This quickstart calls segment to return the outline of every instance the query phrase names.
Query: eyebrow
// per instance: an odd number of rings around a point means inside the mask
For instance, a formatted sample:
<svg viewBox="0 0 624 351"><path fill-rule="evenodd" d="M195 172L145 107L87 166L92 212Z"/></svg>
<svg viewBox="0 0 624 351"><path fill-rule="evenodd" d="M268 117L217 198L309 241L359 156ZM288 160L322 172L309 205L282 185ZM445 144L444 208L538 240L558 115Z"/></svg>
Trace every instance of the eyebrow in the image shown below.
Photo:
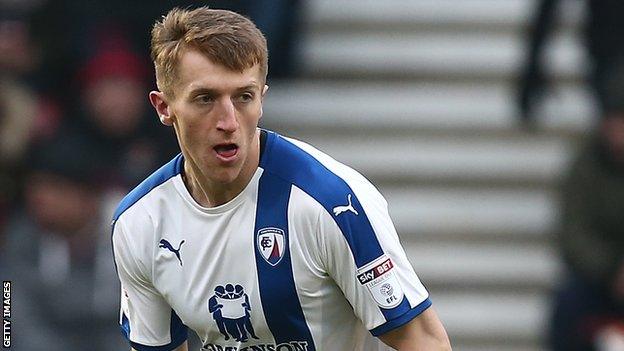
<svg viewBox="0 0 624 351"><path fill-rule="evenodd" d="M251 90L255 88L259 88L260 87L256 84L254 82L243 87L236 89L238 91L247 90Z"/></svg>
<svg viewBox="0 0 624 351"><path fill-rule="evenodd" d="M198 87L193 89L189 92L189 95L193 96L201 94L219 95L220 94L220 90L215 89L211 88L202 87ZM258 88L259 90L259 87L255 82L241 87L235 88L234 91L237 92L248 90L252 90Z"/></svg>

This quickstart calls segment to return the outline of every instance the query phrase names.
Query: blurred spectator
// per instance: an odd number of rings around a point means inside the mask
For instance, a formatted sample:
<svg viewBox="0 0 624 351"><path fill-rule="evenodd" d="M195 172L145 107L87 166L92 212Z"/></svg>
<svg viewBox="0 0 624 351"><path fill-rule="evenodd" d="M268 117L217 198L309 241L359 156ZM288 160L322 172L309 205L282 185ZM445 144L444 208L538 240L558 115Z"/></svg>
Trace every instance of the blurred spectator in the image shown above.
<svg viewBox="0 0 624 351"><path fill-rule="evenodd" d="M98 38L97 51L83 65L78 71L77 77L81 94L76 102L76 108L65 129L86 135L94 144L99 164L98 181L110 190L118 189L122 194L178 153L174 134L168 129L162 127L151 109L147 98L149 70L149 63L140 56L132 52L124 37L117 33L110 32L105 36Z"/></svg>
<svg viewBox="0 0 624 351"><path fill-rule="evenodd" d="M624 58L624 44L621 40L624 36L624 2L620 0L586 0L586 18L584 26L584 41L591 64L588 82L597 100L600 109L603 113L605 109L605 81L612 66ZM550 33L556 27L557 12L561 0L540 0L532 23L529 28L529 45L528 56L520 78L517 102L522 120L525 124L530 126L534 121L534 113L548 85L547 78L544 71L544 48Z"/></svg>
<svg viewBox="0 0 624 351"><path fill-rule="evenodd" d="M12 206L17 199L20 186L21 172L23 157L34 135L39 129L40 103L37 95L28 83L28 78L38 63L37 51L30 39L30 28L25 18L28 7L22 3L22 7L13 2L0 1L0 67L0 238L2 232L3 224L8 216Z"/></svg>
<svg viewBox="0 0 624 351"><path fill-rule="evenodd" d="M208 6L233 10L251 17L267 37L270 59L272 63L268 78L288 78L296 73L296 49L301 17L301 0L214 0L204 1L180 0L162 0L158 1L138 0L134 1L118 0L48 0L43 2L32 18L34 37L42 49L43 60L42 67L37 76L38 85L46 95L52 96L65 107L71 107L76 93L66 82L67 77L72 76L74 68L88 57L93 55L101 32L112 29L123 34L127 37L130 49L147 59L149 55L150 32L155 21L173 7ZM150 75L152 85L154 81Z"/></svg>
<svg viewBox="0 0 624 351"><path fill-rule="evenodd" d="M558 241L568 270L567 276L556 296L550 338L552 349L556 351L593 350L611 350L597 345L606 345L624 337L624 141L624 69L621 65L617 70L612 73L605 98L605 114L594 137L582 149L563 185L562 198L562 226Z"/></svg>
<svg viewBox="0 0 624 351"><path fill-rule="evenodd" d="M4 223L9 214L11 205L16 201L20 184L22 160L25 151L31 139L31 134L35 118L36 106L35 97L29 89L15 80L0 78L0 234Z"/></svg>
<svg viewBox="0 0 624 351"><path fill-rule="evenodd" d="M148 104L147 93L155 85L147 48L151 28L155 20L174 6L195 6L206 5L234 10L254 18L267 37L272 63L269 77L284 78L294 75L294 54L300 16L301 1L266 0L208 1L204 3L185 0L170 0L154 2L144 0L132 2L113 0L104 2L66 0L46 1L33 17L34 36L42 47L43 63L37 78L38 86L57 101L63 110L65 126L79 133L85 132L100 145L101 180L126 191L178 151L172 130L158 126L158 121ZM79 76L74 85L68 77Z"/></svg>
<svg viewBox="0 0 624 351"><path fill-rule="evenodd" d="M252 19L267 39L270 64L268 79L276 79L291 78L296 75L298 42L300 32L302 11L302 2L298 0L212 0L206 2L210 7L226 9L242 14Z"/></svg>
<svg viewBox="0 0 624 351"><path fill-rule="evenodd" d="M96 180L98 158L93 153L92 142L79 135L64 134L35 147L29 160L30 170L26 178L24 208L13 215L8 228L8 235L4 279L11 279L15 285L15 293L13 297L13 343L15 351L38 350L97 350L106 351L127 349L117 327L119 286L113 266L108 229L108 213L102 214L100 192Z"/></svg>

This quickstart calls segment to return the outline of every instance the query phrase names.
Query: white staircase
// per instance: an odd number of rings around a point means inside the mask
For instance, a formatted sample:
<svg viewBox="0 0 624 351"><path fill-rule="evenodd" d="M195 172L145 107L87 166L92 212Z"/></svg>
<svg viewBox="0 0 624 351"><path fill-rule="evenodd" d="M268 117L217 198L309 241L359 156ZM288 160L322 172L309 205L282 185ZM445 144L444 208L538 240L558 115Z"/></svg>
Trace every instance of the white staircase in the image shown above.
<svg viewBox="0 0 624 351"><path fill-rule="evenodd" d="M579 135L591 126L592 101L581 83L585 60L576 34L581 10L574 1L564 7L563 23L550 48L548 66L557 83L539 114L538 132L524 133L517 125L513 102L513 84L524 56L526 24L535 3L529 0L359 0L312 0L307 3L306 33L302 41L302 80L271 82L262 125L304 140L359 170L376 184L389 201L391 213L413 265L430 292L435 306L448 330L455 350L545 350L543 339L548 322L549 292L556 282L561 266L552 238L557 225L558 211L556 185L566 168Z"/></svg>

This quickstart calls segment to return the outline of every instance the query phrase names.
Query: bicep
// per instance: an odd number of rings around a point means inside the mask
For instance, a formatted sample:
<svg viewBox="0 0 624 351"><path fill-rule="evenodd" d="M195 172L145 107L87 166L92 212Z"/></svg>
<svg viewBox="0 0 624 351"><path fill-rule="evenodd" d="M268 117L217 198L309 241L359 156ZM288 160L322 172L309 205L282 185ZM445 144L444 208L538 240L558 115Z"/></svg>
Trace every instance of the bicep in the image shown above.
<svg viewBox="0 0 624 351"><path fill-rule="evenodd" d="M172 349L178 345L182 345L186 339L187 329L165 299L154 286L149 275L146 271L145 264L133 249L134 242L130 242L125 235L123 224L118 221L114 229L113 240L114 256L118 274L121 284L121 297L120 326L128 341L140 345L157 345Z"/></svg>
<svg viewBox="0 0 624 351"><path fill-rule="evenodd" d="M430 307L406 324L398 328L379 336L384 343L399 351L422 350L450 350L451 346L446 332L434 309Z"/></svg>

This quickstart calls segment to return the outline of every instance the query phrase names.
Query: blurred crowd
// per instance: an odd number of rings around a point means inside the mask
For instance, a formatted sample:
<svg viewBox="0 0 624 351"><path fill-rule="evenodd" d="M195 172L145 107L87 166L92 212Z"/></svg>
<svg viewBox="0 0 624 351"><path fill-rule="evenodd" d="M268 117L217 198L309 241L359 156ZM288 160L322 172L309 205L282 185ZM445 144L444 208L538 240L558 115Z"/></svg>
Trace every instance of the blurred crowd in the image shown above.
<svg viewBox="0 0 624 351"><path fill-rule="evenodd" d="M20 1L0 0L0 270L3 280L13 280L13 350L119 350L128 348L118 327L119 285L114 268L110 243L110 221L114 208L123 195L179 152L173 130L160 125L147 99L147 93L156 86L149 54L149 38L152 24L171 8L203 5L234 10L252 18L267 36L272 61L269 79L287 78L293 75L294 41L297 32L300 8L299 1L274 0L208 1L158 1L26 0Z"/></svg>
<svg viewBox="0 0 624 351"><path fill-rule="evenodd" d="M581 34L588 60L586 85L597 103L599 114L594 128L583 142L562 182L560 190L561 218L556 244L564 263L564 273L554 284L553 301L547 338L549 349L556 351L624 351L624 21L624 2L620 0L586 0ZM544 92L553 85L547 74L547 59L544 49L559 25L562 0L541 0L536 2L536 10L529 30L527 58L518 86L517 104L523 126L534 131L537 105L543 100Z"/></svg>

